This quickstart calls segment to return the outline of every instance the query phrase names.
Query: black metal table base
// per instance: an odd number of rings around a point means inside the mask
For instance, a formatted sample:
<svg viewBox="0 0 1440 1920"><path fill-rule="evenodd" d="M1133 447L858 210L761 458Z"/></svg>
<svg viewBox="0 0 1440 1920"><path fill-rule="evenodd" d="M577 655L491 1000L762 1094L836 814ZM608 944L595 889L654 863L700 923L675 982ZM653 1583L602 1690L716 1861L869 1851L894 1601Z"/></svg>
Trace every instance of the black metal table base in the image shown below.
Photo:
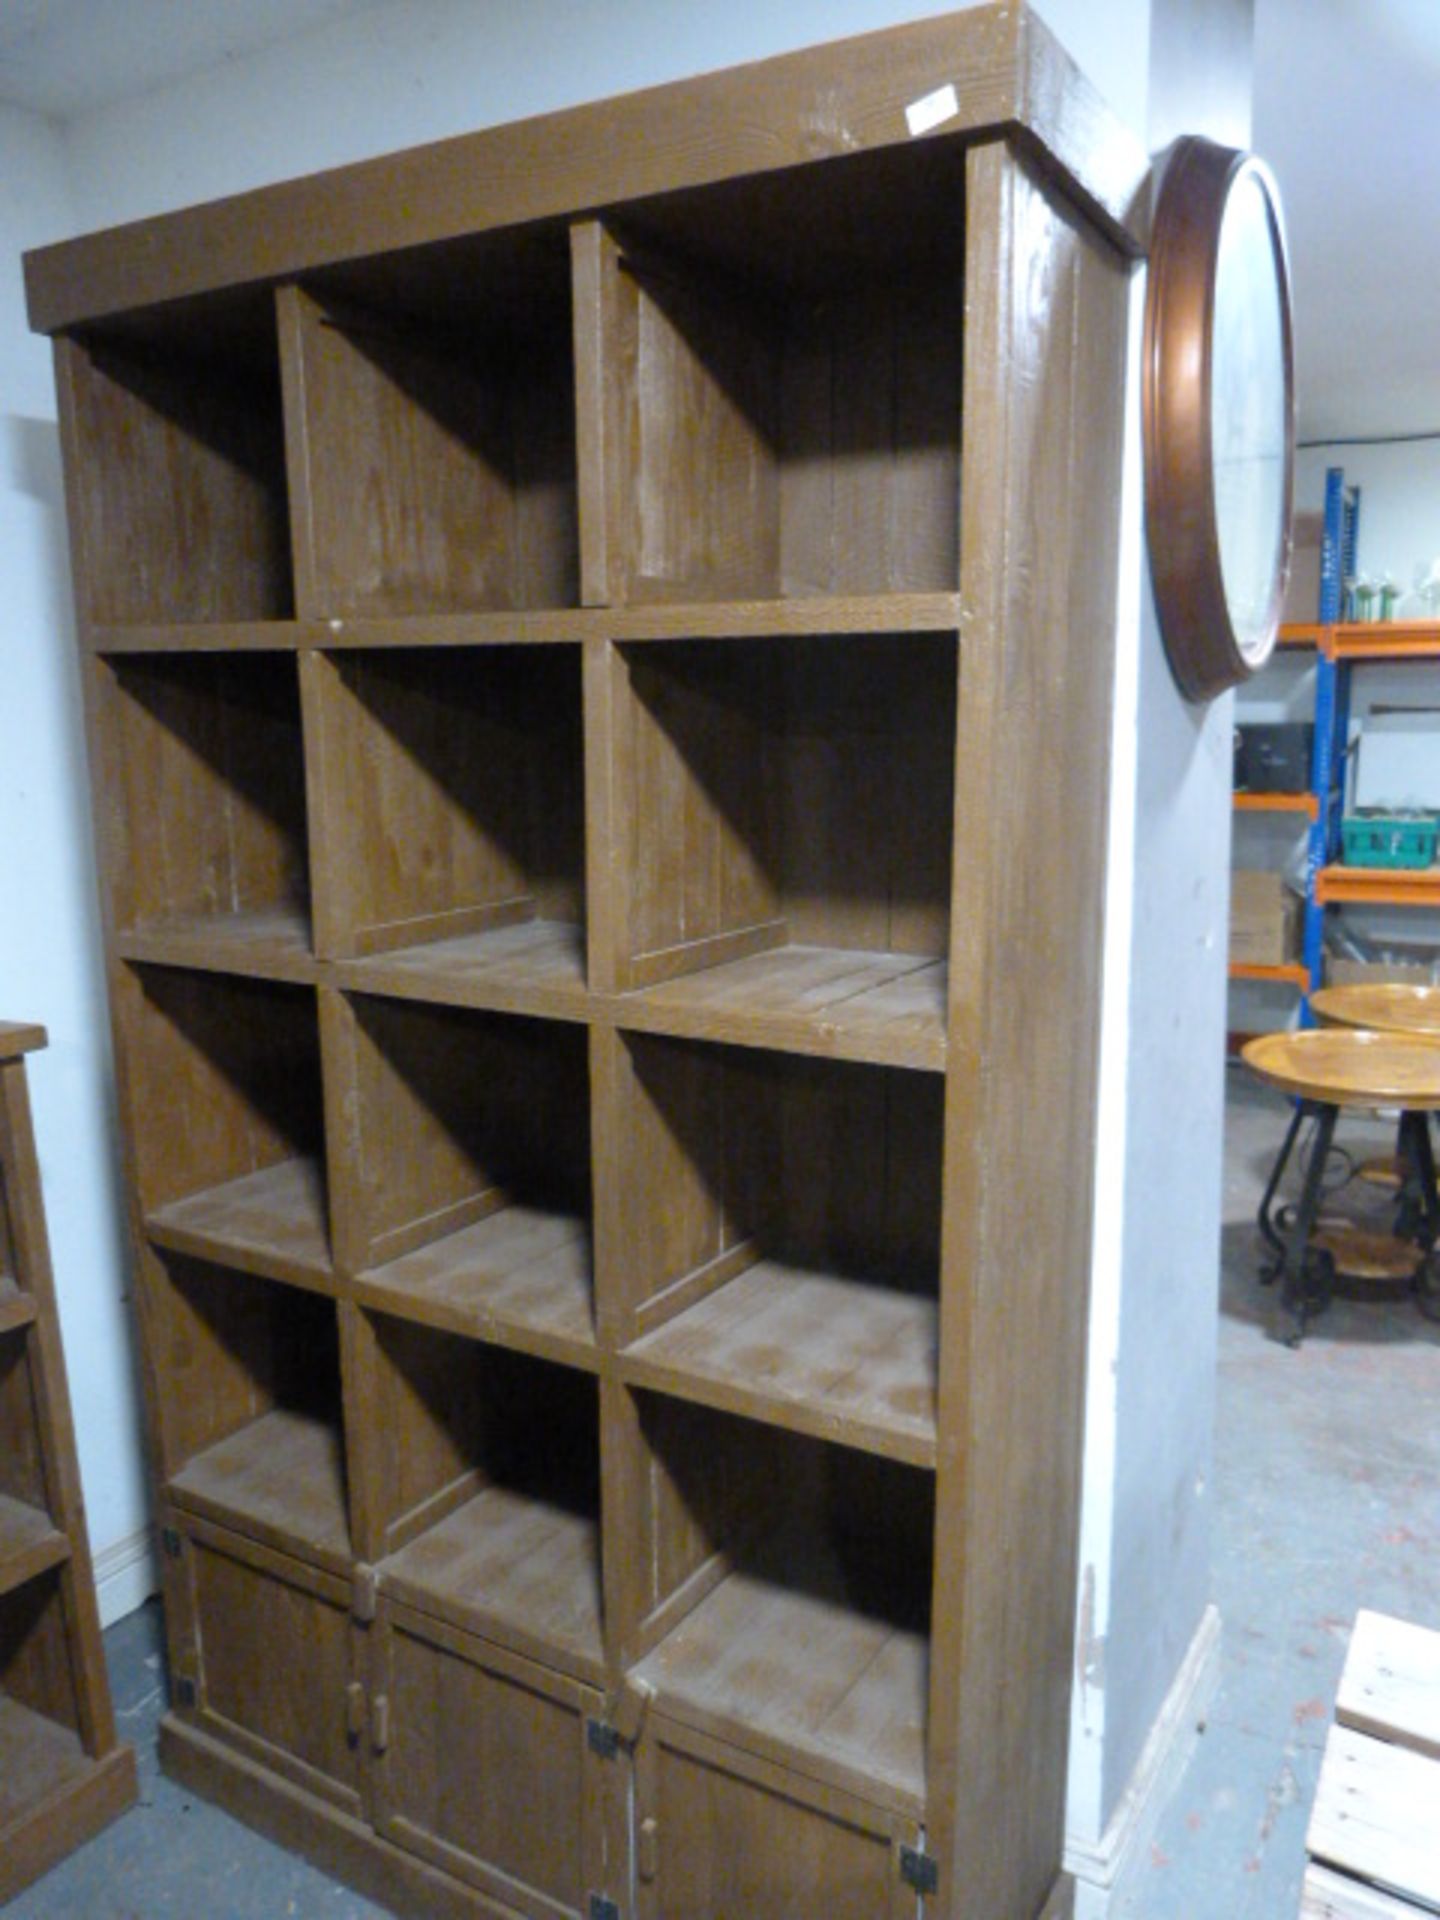
<svg viewBox="0 0 1440 1920"><path fill-rule="evenodd" d="M1260 1270L1262 1285L1280 1281L1280 1307L1292 1324L1285 1343L1297 1348L1303 1340L1306 1324L1329 1305L1334 1290L1335 1266L1330 1254L1312 1243L1324 1187L1324 1178L1340 1110L1335 1104L1299 1099L1260 1204L1258 1226L1273 1256ZM1435 1273L1436 1245L1440 1238L1440 1197L1428 1115L1407 1109L1400 1117L1397 1151L1404 1170L1395 1223L1396 1236L1414 1241L1424 1254L1413 1284L1418 1306L1427 1317L1440 1320L1440 1277ZM1281 1182L1306 1121L1314 1125L1299 1199L1293 1208L1275 1206Z"/></svg>

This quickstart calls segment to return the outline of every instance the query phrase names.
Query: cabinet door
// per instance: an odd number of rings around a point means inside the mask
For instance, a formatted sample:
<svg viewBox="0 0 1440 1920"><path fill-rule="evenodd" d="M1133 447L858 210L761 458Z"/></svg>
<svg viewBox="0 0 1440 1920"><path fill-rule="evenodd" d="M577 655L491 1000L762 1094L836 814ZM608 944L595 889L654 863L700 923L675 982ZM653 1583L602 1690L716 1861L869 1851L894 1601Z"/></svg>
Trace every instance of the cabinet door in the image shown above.
<svg viewBox="0 0 1440 1920"><path fill-rule="evenodd" d="M915 1920L919 1911L916 1891L900 1877L900 1847L918 1844L916 1823L655 1715L648 1723L638 1758L636 1822L637 1920L814 1920Z"/></svg>
<svg viewBox="0 0 1440 1920"><path fill-rule="evenodd" d="M589 1742L587 1722L604 1712L599 1692L391 1601L381 1600L373 1709L376 1826L385 1837L536 1920L588 1915L592 1895L607 1895L623 1913L629 1871L626 1832L629 1763L622 1754L604 1758Z"/></svg>
<svg viewBox="0 0 1440 1920"><path fill-rule="evenodd" d="M197 1519L172 1513L170 1528L172 1551L178 1546L178 1576L167 1589L181 1603L174 1627L175 1709L208 1733L295 1784L353 1814L364 1817L363 1749L359 1738L366 1633L352 1622L350 1587L334 1576Z"/></svg>

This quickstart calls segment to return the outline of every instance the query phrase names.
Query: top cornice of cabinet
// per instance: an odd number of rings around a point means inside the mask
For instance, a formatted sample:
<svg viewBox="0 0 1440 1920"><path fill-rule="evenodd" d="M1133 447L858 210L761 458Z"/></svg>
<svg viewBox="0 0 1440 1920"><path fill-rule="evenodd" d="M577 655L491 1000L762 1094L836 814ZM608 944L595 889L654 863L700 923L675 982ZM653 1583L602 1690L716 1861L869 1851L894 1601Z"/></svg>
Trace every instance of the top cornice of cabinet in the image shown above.
<svg viewBox="0 0 1440 1920"><path fill-rule="evenodd" d="M1080 73L1036 14L1022 3L983 6L419 147L36 250L25 259L29 317L36 331L55 332L142 307L249 284L276 281L365 258L564 217L849 155L903 151L995 134L1016 137L1061 191L1125 253L1138 253L1142 240L1141 191L1149 165L1142 148Z"/></svg>

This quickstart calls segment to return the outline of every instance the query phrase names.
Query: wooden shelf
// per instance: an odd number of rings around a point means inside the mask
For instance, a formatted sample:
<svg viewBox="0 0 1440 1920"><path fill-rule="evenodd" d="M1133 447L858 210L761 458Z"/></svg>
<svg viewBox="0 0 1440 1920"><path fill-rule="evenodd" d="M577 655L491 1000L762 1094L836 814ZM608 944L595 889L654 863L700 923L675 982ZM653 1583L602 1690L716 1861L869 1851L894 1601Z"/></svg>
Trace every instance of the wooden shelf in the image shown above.
<svg viewBox="0 0 1440 1920"><path fill-rule="evenodd" d="M795 945L781 947L682 977L616 1001L616 1018L632 1029L880 1064L944 1071L946 1049L947 971L945 961L919 955Z"/></svg>
<svg viewBox="0 0 1440 1920"><path fill-rule="evenodd" d="M667 1713L706 1734L769 1752L775 1759L923 1820L925 1811L924 1725L928 1669L927 1637L857 1613L839 1601L789 1588L741 1571L728 1576L636 1669Z"/></svg>
<svg viewBox="0 0 1440 1920"><path fill-rule="evenodd" d="M380 1565L381 1589L415 1608L463 1629L499 1640L521 1653L604 1685L605 1667L602 1638L598 1526L595 1519L498 1486L489 1486Z"/></svg>
<svg viewBox="0 0 1440 1920"><path fill-rule="evenodd" d="M592 1236L586 1223L577 1217L511 1204L468 1227L358 1276L349 1290L362 1305L437 1328L590 1369L599 1366L594 1329Z"/></svg>
<svg viewBox="0 0 1440 1920"><path fill-rule="evenodd" d="M1318 818L1319 806L1318 797L1312 793L1237 792L1232 796L1234 810L1242 812L1296 812L1305 814L1312 821Z"/></svg>
<svg viewBox="0 0 1440 1920"><path fill-rule="evenodd" d="M1440 906L1440 865L1424 869L1385 869L1330 865L1320 869L1316 882L1316 898L1321 905L1364 904L1429 907Z"/></svg>
<svg viewBox="0 0 1440 1920"><path fill-rule="evenodd" d="M348 1573L351 1559L342 1440L336 1425L312 1415L276 1408L197 1455L170 1481L169 1492L175 1502L204 1518L342 1574Z"/></svg>
<svg viewBox="0 0 1440 1920"><path fill-rule="evenodd" d="M1295 985L1303 989L1309 986L1309 972L1301 963L1287 963L1271 965L1231 961L1228 966L1228 974L1230 979Z"/></svg>
<svg viewBox="0 0 1440 1920"><path fill-rule="evenodd" d="M33 1323L36 1314L35 1303L29 1294L21 1289L10 1276L0 1273L0 1336Z"/></svg>
<svg viewBox="0 0 1440 1920"><path fill-rule="evenodd" d="M1359 661L1369 659L1420 659L1440 657L1440 624L1432 621L1391 621L1368 623L1340 623L1329 630L1328 651L1336 661Z"/></svg>
<svg viewBox="0 0 1440 1920"><path fill-rule="evenodd" d="M64 1563L71 1556L68 1538L54 1524L48 1513L27 1503L0 1493L0 1595L10 1592L34 1578ZM6 1751L0 1742L0 1752Z"/></svg>
<svg viewBox="0 0 1440 1920"><path fill-rule="evenodd" d="M337 982L345 988L448 1005L553 1018L584 1019L587 1014L584 935L581 926L557 921L529 920L487 932L439 940L369 958L339 962L335 969Z"/></svg>
<svg viewBox="0 0 1440 1920"><path fill-rule="evenodd" d="M312 952L308 911L298 906L277 906L227 914L178 916L134 927L116 936L116 951L128 961L235 973L304 984L314 982L318 972Z"/></svg>
<svg viewBox="0 0 1440 1920"><path fill-rule="evenodd" d="M633 1384L655 1388L921 1467L935 1466L935 1415L938 1308L933 1298L760 1260L625 1351L621 1371Z"/></svg>
<svg viewBox="0 0 1440 1920"><path fill-rule="evenodd" d="M28 1883L131 1806L136 1798L135 1760L130 1748L113 1748L97 1758L87 1754L78 1733L0 1690L0 1751L6 1763L0 1767L0 1905L6 1902Z"/></svg>
<svg viewBox="0 0 1440 1920"><path fill-rule="evenodd" d="M327 1231L325 1181L316 1160L299 1156L155 1209L147 1218L147 1231L154 1244L193 1257L213 1260L244 1271L329 1293L334 1286Z"/></svg>

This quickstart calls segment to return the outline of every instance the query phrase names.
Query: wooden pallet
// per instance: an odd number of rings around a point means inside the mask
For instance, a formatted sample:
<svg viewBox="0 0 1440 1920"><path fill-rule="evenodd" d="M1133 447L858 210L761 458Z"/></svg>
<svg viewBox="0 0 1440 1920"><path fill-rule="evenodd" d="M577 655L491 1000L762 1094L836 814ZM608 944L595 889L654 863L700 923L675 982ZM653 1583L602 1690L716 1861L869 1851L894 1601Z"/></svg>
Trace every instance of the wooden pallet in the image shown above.
<svg viewBox="0 0 1440 1920"><path fill-rule="evenodd" d="M1440 1909L1440 1633L1364 1610L1357 1619L1337 1698L1336 1723L1328 1739L1307 1840L1311 1859L1302 1890L1301 1920L1396 1920Z"/></svg>

